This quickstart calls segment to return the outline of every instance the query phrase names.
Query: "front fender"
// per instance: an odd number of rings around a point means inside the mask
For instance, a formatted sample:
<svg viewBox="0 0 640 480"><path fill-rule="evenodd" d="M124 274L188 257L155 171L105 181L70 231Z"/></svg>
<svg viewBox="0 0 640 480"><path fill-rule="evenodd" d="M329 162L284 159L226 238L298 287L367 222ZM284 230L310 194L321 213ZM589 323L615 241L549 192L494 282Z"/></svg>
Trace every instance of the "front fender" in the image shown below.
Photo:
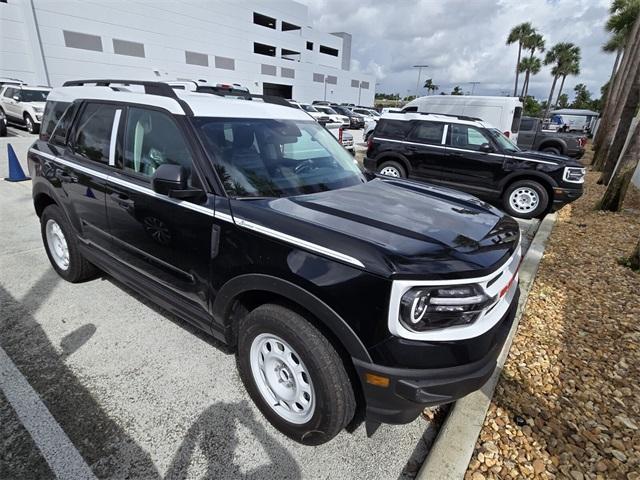
<svg viewBox="0 0 640 480"><path fill-rule="evenodd" d="M297 285L281 278L263 274L245 274L234 278L225 283L219 291L215 298L212 310L214 318L221 320L226 324L235 300L242 294L253 291L266 291L282 296L310 312L329 329L340 342L351 356L363 361L372 362L371 357L360 339L352 329L331 307L314 295Z"/></svg>

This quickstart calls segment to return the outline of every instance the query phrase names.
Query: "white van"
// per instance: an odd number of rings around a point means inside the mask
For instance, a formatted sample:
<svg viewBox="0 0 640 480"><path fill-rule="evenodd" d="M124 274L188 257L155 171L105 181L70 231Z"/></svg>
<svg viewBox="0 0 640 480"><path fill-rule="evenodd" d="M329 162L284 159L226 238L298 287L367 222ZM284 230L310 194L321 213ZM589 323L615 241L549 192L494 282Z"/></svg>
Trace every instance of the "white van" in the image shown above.
<svg viewBox="0 0 640 480"><path fill-rule="evenodd" d="M464 116L478 118L498 128L516 143L523 109L523 105L520 99L516 97L482 96L466 96L438 95L420 97L411 101L404 107L402 111L416 111L422 113L431 113Z"/></svg>

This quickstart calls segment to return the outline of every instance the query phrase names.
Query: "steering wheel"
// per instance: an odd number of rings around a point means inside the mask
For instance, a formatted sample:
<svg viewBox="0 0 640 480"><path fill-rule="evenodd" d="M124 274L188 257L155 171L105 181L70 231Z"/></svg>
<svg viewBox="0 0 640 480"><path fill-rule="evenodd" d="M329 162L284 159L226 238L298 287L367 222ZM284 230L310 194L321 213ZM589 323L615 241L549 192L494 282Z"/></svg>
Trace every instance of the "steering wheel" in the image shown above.
<svg viewBox="0 0 640 480"><path fill-rule="evenodd" d="M308 159L300 162L294 169L294 173L298 174L306 170L313 168L313 160Z"/></svg>

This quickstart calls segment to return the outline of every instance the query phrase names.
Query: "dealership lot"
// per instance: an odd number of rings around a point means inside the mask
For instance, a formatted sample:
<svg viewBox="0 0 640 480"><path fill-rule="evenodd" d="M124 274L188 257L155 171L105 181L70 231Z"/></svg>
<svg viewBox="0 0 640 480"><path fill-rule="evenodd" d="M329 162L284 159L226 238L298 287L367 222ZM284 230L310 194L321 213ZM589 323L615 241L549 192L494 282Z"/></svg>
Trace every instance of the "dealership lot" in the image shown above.
<svg viewBox="0 0 640 480"><path fill-rule="evenodd" d="M70 441L46 450L57 437L33 438L22 424L29 425L29 419L19 415L19 408L0 394L0 420L3 427L2 450L13 455L2 459L2 468L13 479L35 474L35 478L49 478L54 475L40 452L53 451L68 469L79 468L78 459L85 461L97 477L174 478L336 478L398 478L409 460L419 460L424 453L419 444L429 424L422 418L403 426L384 425L368 440L362 424L351 433L343 432L328 444L317 447L306 447L289 440L271 427L250 401L236 372L234 355L222 345L145 301L139 292L125 288L106 275L78 286L61 281L51 268L42 247L38 220L31 203L30 182L16 183L0 182L0 216L3 220L0 237L3 247L0 257L0 345L43 402L51 416L50 421L62 429ZM32 138L9 137L0 141L2 157L0 175L6 176L6 143L11 141L22 161ZM538 222L523 222L528 242Z"/></svg>

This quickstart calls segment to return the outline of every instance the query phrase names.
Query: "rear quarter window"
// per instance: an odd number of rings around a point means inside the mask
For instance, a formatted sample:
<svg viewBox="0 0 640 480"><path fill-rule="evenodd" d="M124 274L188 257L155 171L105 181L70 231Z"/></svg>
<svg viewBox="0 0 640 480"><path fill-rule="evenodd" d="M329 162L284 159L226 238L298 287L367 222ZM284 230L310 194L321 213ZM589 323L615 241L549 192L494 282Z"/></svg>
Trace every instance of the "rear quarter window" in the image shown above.
<svg viewBox="0 0 640 480"><path fill-rule="evenodd" d="M378 123L376 127L376 136L380 137L384 137L396 139L404 139L409 132L411 128L411 123L407 121L397 120L391 120L381 119Z"/></svg>

